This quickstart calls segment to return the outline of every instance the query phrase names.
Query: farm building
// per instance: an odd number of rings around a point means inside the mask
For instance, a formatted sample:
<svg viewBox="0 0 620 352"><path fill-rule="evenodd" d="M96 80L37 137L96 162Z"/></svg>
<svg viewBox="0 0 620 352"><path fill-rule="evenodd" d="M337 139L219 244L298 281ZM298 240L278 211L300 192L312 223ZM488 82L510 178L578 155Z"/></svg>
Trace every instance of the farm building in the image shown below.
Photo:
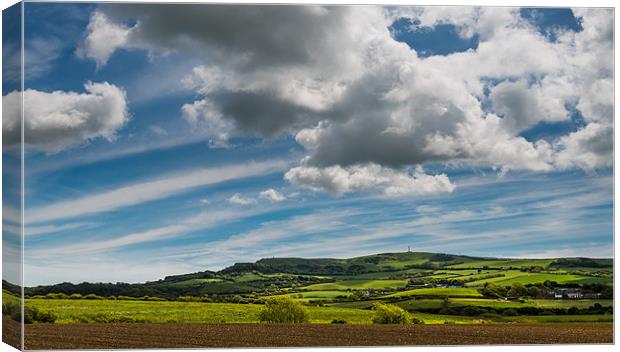
<svg viewBox="0 0 620 352"><path fill-rule="evenodd" d="M565 298L572 299L580 299L584 298L584 294L578 289L560 288L562 289L556 289L554 292L554 298L559 299Z"/></svg>

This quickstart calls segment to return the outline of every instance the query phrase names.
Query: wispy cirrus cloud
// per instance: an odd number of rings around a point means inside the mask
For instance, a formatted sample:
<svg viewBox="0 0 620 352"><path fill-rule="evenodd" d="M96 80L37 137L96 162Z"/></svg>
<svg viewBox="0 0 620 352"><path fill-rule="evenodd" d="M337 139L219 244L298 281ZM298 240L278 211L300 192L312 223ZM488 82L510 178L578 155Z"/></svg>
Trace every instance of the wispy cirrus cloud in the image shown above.
<svg viewBox="0 0 620 352"><path fill-rule="evenodd" d="M232 180L268 174L282 170L287 167L288 162L280 160L256 162L203 169L165 176L158 179L131 184L114 189L73 199L64 200L36 208L27 211L26 218L27 223L37 223L88 215L115 210L121 208L168 197L185 192L192 189Z"/></svg>
<svg viewBox="0 0 620 352"><path fill-rule="evenodd" d="M85 228L94 225L93 223L83 222L78 222L74 223L70 223L59 225L55 225L29 226L24 228L24 235L27 236L41 235L43 234L58 233L63 231L72 230L80 228ZM6 231L15 235L21 235L21 227L15 225L5 224L3 227L4 231Z"/></svg>
<svg viewBox="0 0 620 352"><path fill-rule="evenodd" d="M246 216L254 215L257 211L251 212L245 212L241 213L237 211L225 210L215 211L203 212L185 219L176 224L159 227L127 234L119 237L100 241L91 241L47 249L42 252L41 256L51 255L54 256L59 254L68 252L81 254L106 250L137 244L156 241L163 240L183 235L193 231L201 230L240 219Z"/></svg>

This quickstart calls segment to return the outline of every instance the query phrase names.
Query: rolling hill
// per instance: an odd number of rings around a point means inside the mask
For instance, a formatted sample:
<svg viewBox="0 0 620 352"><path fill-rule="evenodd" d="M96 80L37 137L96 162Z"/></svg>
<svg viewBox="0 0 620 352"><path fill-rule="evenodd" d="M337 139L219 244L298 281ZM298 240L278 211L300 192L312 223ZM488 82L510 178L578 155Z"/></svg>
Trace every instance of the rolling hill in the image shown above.
<svg viewBox="0 0 620 352"><path fill-rule="evenodd" d="M461 281L469 287L481 287L487 282L508 283L524 280L524 284L547 280L563 283L586 283L611 284L613 280L613 259L573 258L535 259L483 258L439 253L417 252L402 252L377 254L345 259L323 258L316 259L298 258L265 258L253 263L238 263L217 272L209 271L169 276L157 281L133 284L123 283L63 283L47 286L25 287L26 296L40 296L52 293L110 296L177 298L181 296L189 296L254 294L267 295L289 290L295 291L307 291L404 290L413 281L457 283ZM3 280L3 288L11 292L19 289Z"/></svg>

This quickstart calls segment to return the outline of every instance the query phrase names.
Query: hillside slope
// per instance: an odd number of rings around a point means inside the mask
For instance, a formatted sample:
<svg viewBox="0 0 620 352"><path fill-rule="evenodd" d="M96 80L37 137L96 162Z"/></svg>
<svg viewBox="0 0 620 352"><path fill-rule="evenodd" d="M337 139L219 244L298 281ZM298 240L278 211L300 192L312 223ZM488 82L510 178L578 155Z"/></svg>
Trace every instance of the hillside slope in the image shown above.
<svg viewBox="0 0 620 352"><path fill-rule="evenodd" d="M390 283L398 282L398 286L405 286L408 279L422 275L439 277L450 277L456 271L463 273L470 271L501 271L547 270L585 273L603 271L611 274L613 266L613 259L569 258L545 259L522 259L486 258L438 253L418 252L403 252L399 253L384 253L345 259L323 258L314 259L300 258L266 258L253 263L237 263L218 272L210 271L168 276L158 281L132 284L124 283L62 283L54 285L24 288L26 296L45 295L50 293L77 294L96 294L102 296L127 296L134 297L151 296L169 298L185 296L224 295L251 293L273 293L283 289L302 287L318 287L315 285L345 280L382 280ZM7 282L3 282L3 288L15 289ZM358 284L350 287L365 287Z"/></svg>

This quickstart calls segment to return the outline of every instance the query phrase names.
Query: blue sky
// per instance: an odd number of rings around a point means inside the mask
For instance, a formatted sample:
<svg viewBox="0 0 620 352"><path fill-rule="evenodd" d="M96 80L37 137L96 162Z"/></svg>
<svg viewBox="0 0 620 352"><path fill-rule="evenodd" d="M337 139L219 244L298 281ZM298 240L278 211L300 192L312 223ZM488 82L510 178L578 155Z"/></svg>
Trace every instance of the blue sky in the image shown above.
<svg viewBox="0 0 620 352"><path fill-rule="evenodd" d="M613 240L612 101L608 98L613 53L607 30L613 16L608 10L436 8L274 7L258 10L198 5L151 6L25 3L26 91L26 115L26 204L25 285L88 281L139 282L200 270L217 270L234 263L275 256L346 257L408 249L485 256L530 257L581 256L611 257ZM11 155L11 116L3 121L5 164ZM9 101L16 86L4 79L3 101ZM15 224L4 216L4 237L14 236ZM217 22L217 16L244 23L243 27ZM273 17L278 19L271 28L259 26Z"/></svg>

